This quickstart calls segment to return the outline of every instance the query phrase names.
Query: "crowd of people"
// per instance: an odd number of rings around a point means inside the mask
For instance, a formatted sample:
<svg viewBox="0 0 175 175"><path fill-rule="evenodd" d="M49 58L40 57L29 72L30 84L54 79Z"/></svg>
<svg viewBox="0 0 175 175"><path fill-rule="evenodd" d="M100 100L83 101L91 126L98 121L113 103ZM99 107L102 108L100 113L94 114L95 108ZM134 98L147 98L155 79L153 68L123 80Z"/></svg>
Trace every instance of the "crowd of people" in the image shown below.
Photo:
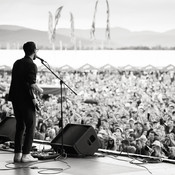
<svg viewBox="0 0 175 175"><path fill-rule="evenodd" d="M77 94L77 96L64 86L66 90L63 94L63 121L61 121L61 111L60 94L44 94L40 96L39 103L39 107L40 109L37 114L37 122L35 134L35 139L38 139L51 141L58 133L62 123L64 127L69 123L91 125L95 130L100 144L100 148L130 153L174 159L175 157L175 80L175 70L164 71L156 69L148 71L138 70L125 70L83 71L68 71L58 72L58 74L66 84L70 86ZM7 101L8 89L10 81L10 72L2 72L0 75L0 82L5 89L1 88L0 106L1 120L9 116L13 117L13 109L11 103ZM59 87L59 80L54 77L50 72L44 71L46 72L39 72L37 76L38 85L51 85Z"/></svg>

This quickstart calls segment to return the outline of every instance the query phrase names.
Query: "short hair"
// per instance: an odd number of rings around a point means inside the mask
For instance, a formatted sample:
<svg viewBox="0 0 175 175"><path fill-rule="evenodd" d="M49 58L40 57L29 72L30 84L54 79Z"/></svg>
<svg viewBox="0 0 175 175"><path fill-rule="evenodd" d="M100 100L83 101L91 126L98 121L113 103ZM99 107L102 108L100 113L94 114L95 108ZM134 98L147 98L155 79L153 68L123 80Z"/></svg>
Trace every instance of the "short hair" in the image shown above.
<svg viewBox="0 0 175 175"><path fill-rule="evenodd" d="M131 132L130 137L134 137L132 138L136 139L136 135L133 133L132 134Z"/></svg>
<svg viewBox="0 0 175 175"><path fill-rule="evenodd" d="M125 145L129 146L129 141L127 140L122 140L121 143Z"/></svg>
<svg viewBox="0 0 175 175"><path fill-rule="evenodd" d="M23 46L23 49L25 53L25 55L28 55L29 56L35 52L36 48L36 44L34 42L30 41L26 42Z"/></svg>

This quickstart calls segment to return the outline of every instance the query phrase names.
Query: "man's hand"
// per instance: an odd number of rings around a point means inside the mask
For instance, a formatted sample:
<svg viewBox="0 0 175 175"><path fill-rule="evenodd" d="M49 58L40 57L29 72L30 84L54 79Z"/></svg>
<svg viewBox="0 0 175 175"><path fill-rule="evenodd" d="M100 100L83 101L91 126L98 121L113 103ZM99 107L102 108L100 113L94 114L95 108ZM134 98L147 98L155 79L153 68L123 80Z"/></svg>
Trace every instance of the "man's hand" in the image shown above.
<svg viewBox="0 0 175 175"><path fill-rule="evenodd" d="M38 112L40 110L39 105L39 103L37 99L36 98L32 100L35 108Z"/></svg>

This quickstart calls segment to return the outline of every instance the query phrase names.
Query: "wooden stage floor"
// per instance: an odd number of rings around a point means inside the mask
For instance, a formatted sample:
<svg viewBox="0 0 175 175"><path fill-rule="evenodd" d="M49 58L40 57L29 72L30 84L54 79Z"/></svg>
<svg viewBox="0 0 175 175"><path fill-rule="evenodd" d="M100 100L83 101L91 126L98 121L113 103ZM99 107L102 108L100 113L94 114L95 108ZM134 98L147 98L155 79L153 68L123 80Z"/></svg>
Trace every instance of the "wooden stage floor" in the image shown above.
<svg viewBox="0 0 175 175"><path fill-rule="evenodd" d="M31 175L46 174L75 175L152 175L175 175L175 165L172 163L167 163L163 162L157 163L141 163L133 157L119 156L106 154L102 153L95 153L94 156L81 158L75 158L69 157L65 159L58 159L40 160L34 163L17 163L15 164L12 162L13 158L13 153L9 151L0 150L0 175Z"/></svg>

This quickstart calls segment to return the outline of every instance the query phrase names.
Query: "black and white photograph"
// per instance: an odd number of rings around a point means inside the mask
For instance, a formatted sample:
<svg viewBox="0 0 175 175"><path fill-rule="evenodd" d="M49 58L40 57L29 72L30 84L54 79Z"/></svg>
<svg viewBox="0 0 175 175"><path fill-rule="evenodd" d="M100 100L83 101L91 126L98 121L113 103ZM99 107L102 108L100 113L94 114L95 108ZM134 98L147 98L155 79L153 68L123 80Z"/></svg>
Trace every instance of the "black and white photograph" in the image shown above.
<svg viewBox="0 0 175 175"><path fill-rule="evenodd" d="M174 175L175 169L175 45L175 0L169 0L31 0L0 0L0 173L4 175L35 175L40 174L81 175Z"/></svg>

